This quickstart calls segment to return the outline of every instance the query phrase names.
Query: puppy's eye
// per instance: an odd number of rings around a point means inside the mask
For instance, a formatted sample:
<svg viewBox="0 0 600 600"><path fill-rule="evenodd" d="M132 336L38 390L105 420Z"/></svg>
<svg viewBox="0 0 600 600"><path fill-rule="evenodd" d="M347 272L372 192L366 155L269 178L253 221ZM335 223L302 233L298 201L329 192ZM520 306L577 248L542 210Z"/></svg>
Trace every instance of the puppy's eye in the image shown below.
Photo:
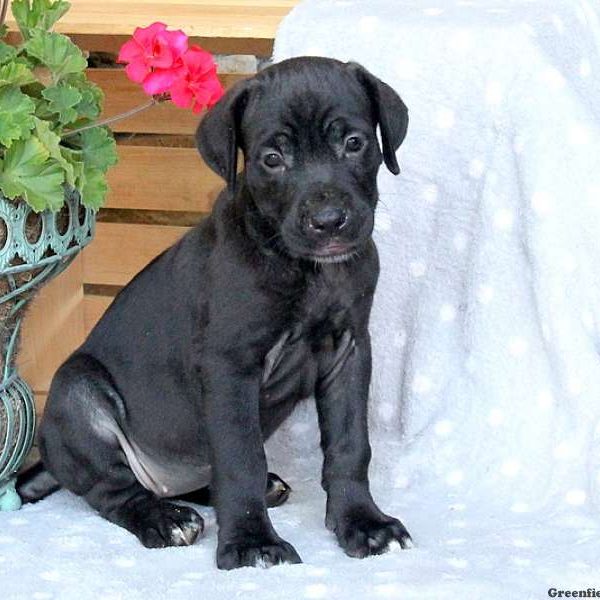
<svg viewBox="0 0 600 600"><path fill-rule="evenodd" d="M273 152L274 153L268 153L263 157L263 161L264 165L270 169L275 169L280 167L284 165L284 162L282 156L278 154Z"/></svg>
<svg viewBox="0 0 600 600"><path fill-rule="evenodd" d="M351 136L346 139L345 146L345 151L348 153L357 153L361 151L364 146L364 142L360 137L356 136Z"/></svg>

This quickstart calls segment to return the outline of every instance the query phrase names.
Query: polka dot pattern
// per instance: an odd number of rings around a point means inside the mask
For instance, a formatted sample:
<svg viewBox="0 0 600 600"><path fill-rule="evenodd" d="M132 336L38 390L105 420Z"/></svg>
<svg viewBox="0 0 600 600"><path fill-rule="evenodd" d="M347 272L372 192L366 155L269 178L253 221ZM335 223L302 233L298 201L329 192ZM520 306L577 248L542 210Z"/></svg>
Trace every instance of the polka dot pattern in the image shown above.
<svg viewBox="0 0 600 600"><path fill-rule="evenodd" d="M481 304L486 305L490 303L493 299L495 294L494 289L489 284L483 284L478 287L477 292L477 299Z"/></svg>
<svg viewBox="0 0 600 600"><path fill-rule="evenodd" d="M389 232L392 228L392 220L391 215L380 208L376 213L375 218L375 231L380 232Z"/></svg>
<svg viewBox="0 0 600 600"><path fill-rule="evenodd" d="M316 584L311 584L305 587L304 597L310 599L318 599L330 597L329 596L330 591L327 585L318 583Z"/></svg>
<svg viewBox="0 0 600 600"><path fill-rule="evenodd" d="M504 476L509 478L513 478L518 475L521 468L521 464L519 460L512 458L514 459L509 459L503 462L501 466L501 472Z"/></svg>
<svg viewBox="0 0 600 600"><path fill-rule="evenodd" d="M542 191L536 191L531 200L531 204L533 209L538 216L542 217L547 216L551 213L553 205L553 200L551 196L548 192Z"/></svg>
<svg viewBox="0 0 600 600"><path fill-rule="evenodd" d="M494 408L489 412L487 420L489 424L493 427L499 426L503 424L505 420L505 416L502 410L498 408Z"/></svg>
<svg viewBox="0 0 600 600"><path fill-rule="evenodd" d="M569 144L577 146L585 146L589 144L591 137L590 131L587 126L582 123L572 122L569 126L567 132L567 140Z"/></svg>
<svg viewBox="0 0 600 600"><path fill-rule="evenodd" d="M420 278L425 275L427 271L427 267L426 263L420 260L410 262L409 268L411 275L415 278Z"/></svg>
<svg viewBox="0 0 600 600"><path fill-rule="evenodd" d="M451 486L456 486L463 482L464 478L464 474L462 470L456 469L448 473L446 480L447 484Z"/></svg>
<svg viewBox="0 0 600 600"><path fill-rule="evenodd" d="M585 491L581 489L573 489L566 492L565 499L568 504L575 506L579 506L583 505L586 501L587 495Z"/></svg>
<svg viewBox="0 0 600 600"><path fill-rule="evenodd" d="M579 73L582 78L587 78L591 75L592 71L591 63L590 63L589 59L585 58L583 58L580 63L579 66Z"/></svg>
<svg viewBox="0 0 600 600"><path fill-rule="evenodd" d="M509 209L505 208L500 208L495 212L493 222L494 222L494 226L497 230L504 231L511 230L513 226L514 222L514 216L513 212Z"/></svg>
<svg viewBox="0 0 600 600"><path fill-rule="evenodd" d="M378 17L372 16L365 16L360 19L358 26L361 33L374 34L377 30L379 25L379 21Z"/></svg>
<svg viewBox="0 0 600 600"><path fill-rule="evenodd" d="M454 126L456 117L455 116L454 110L448 107L443 107L438 110L436 116L436 124L440 130L449 130Z"/></svg>
<svg viewBox="0 0 600 600"><path fill-rule="evenodd" d="M414 60L406 57L399 57L396 63L395 67L396 75L402 80L409 81L413 81L417 79L419 72L419 67L418 63Z"/></svg>
<svg viewBox="0 0 600 600"><path fill-rule="evenodd" d="M424 395L432 390L432 382L428 376L422 374L418 374L414 377L412 388L415 393L419 395Z"/></svg>
<svg viewBox="0 0 600 600"><path fill-rule="evenodd" d="M485 172L486 167L484 161L478 158L475 158L470 161L468 171L470 176L475 179L480 179Z"/></svg>
<svg viewBox="0 0 600 600"><path fill-rule="evenodd" d="M450 434L453 430L454 426L452 422L448 420L441 420L436 423L434 429L436 434L440 436L446 436Z"/></svg>
<svg viewBox="0 0 600 600"><path fill-rule="evenodd" d="M518 358L522 357L526 355L529 349L529 345L528 341L524 338L520 336L514 336L509 339L508 348L509 352L513 357Z"/></svg>
<svg viewBox="0 0 600 600"><path fill-rule="evenodd" d="M440 317L441 321L446 322L450 322L455 320L457 314L456 309L453 305L449 304L444 304L440 310Z"/></svg>
<svg viewBox="0 0 600 600"><path fill-rule="evenodd" d="M423 197L426 203L432 205L436 203L438 199L439 195L439 187L435 184L430 184L424 187L423 193Z"/></svg>

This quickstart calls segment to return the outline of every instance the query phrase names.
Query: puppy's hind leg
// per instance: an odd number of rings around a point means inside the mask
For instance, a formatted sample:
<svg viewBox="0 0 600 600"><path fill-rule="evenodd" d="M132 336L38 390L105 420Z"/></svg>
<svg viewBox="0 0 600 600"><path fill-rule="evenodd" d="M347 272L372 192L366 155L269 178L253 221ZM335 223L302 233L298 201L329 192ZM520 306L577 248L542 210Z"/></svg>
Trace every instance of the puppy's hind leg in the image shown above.
<svg viewBox="0 0 600 600"><path fill-rule="evenodd" d="M265 495L266 507L271 508L279 506L285 503L288 499L292 489L289 485L276 474L269 472L267 476L267 486ZM213 500L211 496L210 485L197 490L178 496L178 499L205 506L213 506Z"/></svg>
<svg viewBox="0 0 600 600"><path fill-rule="evenodd" d="M40 448L44 464L60 485L81 496L106 519L128 530L139 538L144 546L153 548L171 546L191 545L203 530L203 519L193 509L165 501L140 484L129 463L122 436L117 435L121 401L108 373L100 363L88 356L76 355L65 363L54 378L40 431Z"/></svg>

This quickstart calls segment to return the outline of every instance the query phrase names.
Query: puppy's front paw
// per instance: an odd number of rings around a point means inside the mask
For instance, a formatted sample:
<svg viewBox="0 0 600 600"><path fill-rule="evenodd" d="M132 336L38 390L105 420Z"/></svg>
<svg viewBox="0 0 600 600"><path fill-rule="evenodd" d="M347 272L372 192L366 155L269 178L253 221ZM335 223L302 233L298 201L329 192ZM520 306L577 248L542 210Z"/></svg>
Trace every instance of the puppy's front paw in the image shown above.
<svg viewBox="0 0 600 600"><path fill-rule="evenodd" d="M283 540L266 537L262 539L252 539L229 542L219 546L217 553L217 565L219 569L228 570L247 566L267 568L279 564L297 564L302 562L293 546Z"/></svg>
<svg viewBox="0 0 600 600"><path fill-rule="evenodd" d="M347 555L358 558L363 558L367 556L381 554L398 547L405 549L415 546L408 532L402 523L397 519L390 517L383 519L356 512L343 519L334 527L334 531L341 546Z"/></svg>

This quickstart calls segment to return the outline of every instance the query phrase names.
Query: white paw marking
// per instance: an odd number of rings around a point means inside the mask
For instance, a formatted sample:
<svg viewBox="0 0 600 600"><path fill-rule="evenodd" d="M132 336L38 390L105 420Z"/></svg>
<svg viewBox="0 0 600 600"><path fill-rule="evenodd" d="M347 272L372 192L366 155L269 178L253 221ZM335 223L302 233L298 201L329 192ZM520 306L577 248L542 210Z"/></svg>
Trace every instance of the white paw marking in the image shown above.
<svg viewBox="0 0 600 600"><path fill-rule="evenodd" d="M416 545L412 539L413 538L407 537L406 536L403 540L405 549L410 549L415 547Z"/></svg>
<svg viewBox="0 0 600 600"><path fill-rule="evenodd" d="M196 521L191 521L180 526L176 525L172 527L170 532L171 538L177 545L192 545L199 531L199 525Z"/></svg>
<svg viewBox="0 0 600 600"><path fill-rule="evenodd" d="M393 540L389 542L389 543L386 550L386 553L398 553L402 551L402 547L400 543L396 540Z"/></svg>
<svg viewBox="0 0 600 600"><path fill-rule="evenodd" d="M270 560L267 560L267 558L263 556L262 556L257 559L255 563L255 567L265 569L269 568L274 565L273 564Z"/></svg>

